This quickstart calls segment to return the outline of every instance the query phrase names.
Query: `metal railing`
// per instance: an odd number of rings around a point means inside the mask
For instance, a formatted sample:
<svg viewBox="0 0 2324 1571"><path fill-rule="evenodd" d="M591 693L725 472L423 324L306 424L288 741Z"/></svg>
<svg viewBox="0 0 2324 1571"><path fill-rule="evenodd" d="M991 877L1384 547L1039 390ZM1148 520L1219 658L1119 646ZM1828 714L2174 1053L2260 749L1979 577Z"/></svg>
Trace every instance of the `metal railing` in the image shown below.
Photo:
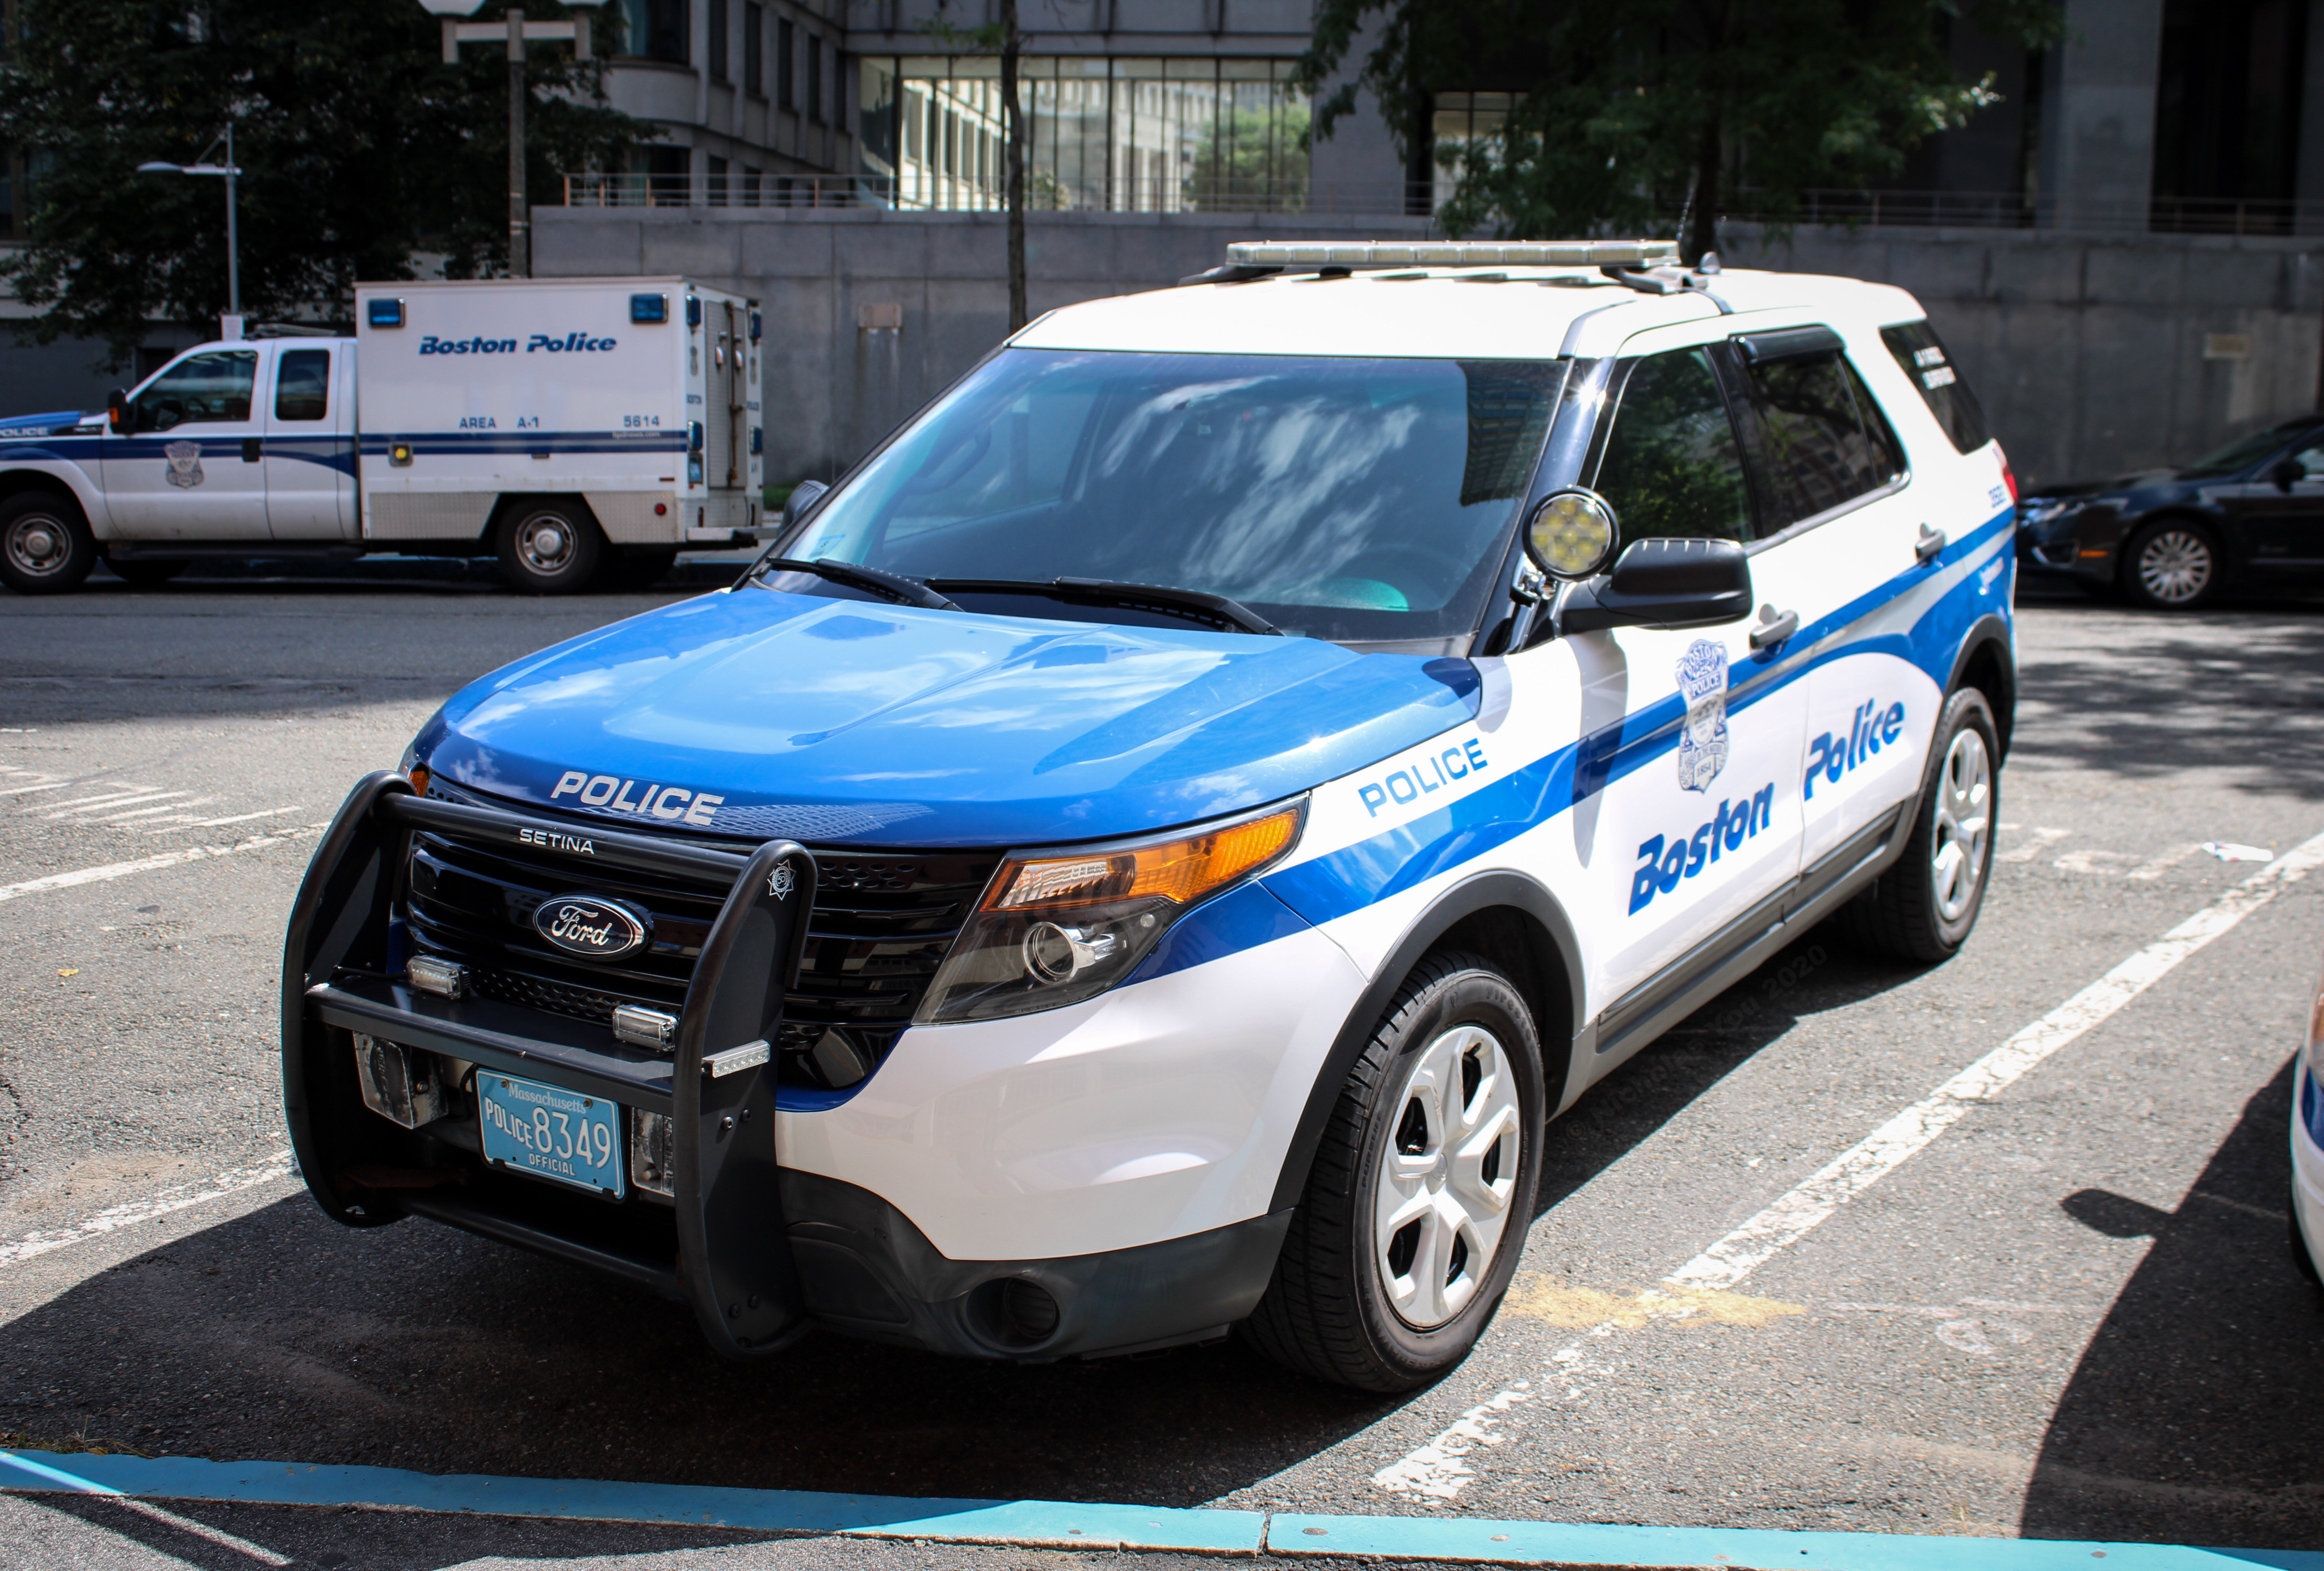
<svg viewBox="0 0 2324 1571"><path fill-rule="evenodd" d="M1737 194L1721 218L1738 221L1764 221L1780 216L1794 224L1819 225L2041 229L2107 234L2172 234L2246 236L2324 234L2324 202L2246 198L2042 198L2014 192L1849 189L1811 189L1801 192L1795 210L1785 216L1766 211L1748 190Z"/></svg>
<svg viewBox="0 0 2324 1571"><path fill-rule="evenodd" d="M565 176L566 206L606 207L884 208L900 211L1002 211L1002 188L993 183L909 170L900 176L689 174L576 174ZM1028 208L1034 211L1347 214L1352 216L1427 215L1430 188L1403 181L1342 182L1192 176L1120 177L1076 184L1038 171L1028 181Z"/></svg>

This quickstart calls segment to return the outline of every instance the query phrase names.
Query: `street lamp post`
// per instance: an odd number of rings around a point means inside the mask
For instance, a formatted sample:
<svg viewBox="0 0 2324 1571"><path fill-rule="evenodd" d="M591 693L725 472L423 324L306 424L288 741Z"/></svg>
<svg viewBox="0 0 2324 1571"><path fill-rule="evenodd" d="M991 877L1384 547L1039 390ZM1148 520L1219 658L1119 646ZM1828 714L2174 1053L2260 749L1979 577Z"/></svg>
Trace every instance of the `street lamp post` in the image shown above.
<svg viewBox="0 0 2324 1571"><path fill-rule="evenodd" d="M510 7L503 24L463 23L458 18L474 15L484 0L420 0L424 8L442 20L443 58L447 63L456 63L460 43L505 40L509 82L509 265L512 277L530 277L530 226L525 152L526 59L529 41L571 40L578 59L590 59L590 23L586 15L563 23L529 23L521 6ZM568 5L594 9L604 0L567 0Z"/></svg>
<svg viewBox="0 0 2324 1571"><path fill-rule="evenodd" d="M243 318L239 297L238 267L238 216L235 181L240 172L235 159L233 122L228 121L222 134L226 157L223 166L200 161L188 166L162 161L150 161L138 166L138 172L224 176L226 185L228 291L227 311L221 320L221 337L233 341L243 336Z"/></svg>

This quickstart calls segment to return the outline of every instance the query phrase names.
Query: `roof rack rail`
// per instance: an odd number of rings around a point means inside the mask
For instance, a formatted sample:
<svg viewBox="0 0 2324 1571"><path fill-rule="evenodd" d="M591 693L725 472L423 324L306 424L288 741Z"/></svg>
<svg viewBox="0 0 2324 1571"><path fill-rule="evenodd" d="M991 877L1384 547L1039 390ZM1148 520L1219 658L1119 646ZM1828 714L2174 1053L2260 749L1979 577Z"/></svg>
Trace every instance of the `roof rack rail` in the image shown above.
<svg viewBox="0 0 2324 1571"><path fill-rule="evenodd" d="M1637 267L1677 263L1680 253L1675 241L1630 240L1400 242L1234 242L1227 247L1227 269L1342 267L1351 268L1507 265L1594 267Z"/></svg>

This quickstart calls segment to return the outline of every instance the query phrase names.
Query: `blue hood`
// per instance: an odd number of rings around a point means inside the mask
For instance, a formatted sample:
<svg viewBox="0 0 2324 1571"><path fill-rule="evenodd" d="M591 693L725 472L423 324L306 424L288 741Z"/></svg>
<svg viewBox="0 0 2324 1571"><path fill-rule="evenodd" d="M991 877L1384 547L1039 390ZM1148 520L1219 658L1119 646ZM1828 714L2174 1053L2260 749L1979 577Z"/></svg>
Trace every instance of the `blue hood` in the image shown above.
<svg viewBox="0 0 2324 1571"><path fill-rule="evenodd" d="M945 612L747 589L685 602L547 649L469 685L429 722L414 748L438 776L480 792L635 827L907 848L1023 844L1111 838L1185 823L1279 799L1420 743L1474 716L1479 678L1466 660L1358 653L1324 642Z"/></svg>

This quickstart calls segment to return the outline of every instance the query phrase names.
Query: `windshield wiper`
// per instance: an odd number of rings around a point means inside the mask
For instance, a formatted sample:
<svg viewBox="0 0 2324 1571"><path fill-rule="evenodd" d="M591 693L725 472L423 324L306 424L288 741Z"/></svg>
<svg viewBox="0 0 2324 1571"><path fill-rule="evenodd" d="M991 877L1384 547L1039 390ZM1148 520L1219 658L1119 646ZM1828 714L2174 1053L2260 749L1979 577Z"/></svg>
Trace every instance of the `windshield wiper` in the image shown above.
<svg viewBox="0 0 2324 1571"><path fill-rule="evenodd" d="M1067 601L1152 611L1208 623L1222 629L1283 637L1281 630L1240 603L1225 596L1174 587L1069 577L1049 580L963 579L929 579L927 587L955 593L1030 593Z"/></svg>
<svg viewBox="0 0 2324 1571"><path fill-rule="evenodd" d="M770 557L760 563L754 573L774 570L807 573L900 602L933 610L959 611L961 607L921 581L874 568L828 558L813 560Z"/></svg>

